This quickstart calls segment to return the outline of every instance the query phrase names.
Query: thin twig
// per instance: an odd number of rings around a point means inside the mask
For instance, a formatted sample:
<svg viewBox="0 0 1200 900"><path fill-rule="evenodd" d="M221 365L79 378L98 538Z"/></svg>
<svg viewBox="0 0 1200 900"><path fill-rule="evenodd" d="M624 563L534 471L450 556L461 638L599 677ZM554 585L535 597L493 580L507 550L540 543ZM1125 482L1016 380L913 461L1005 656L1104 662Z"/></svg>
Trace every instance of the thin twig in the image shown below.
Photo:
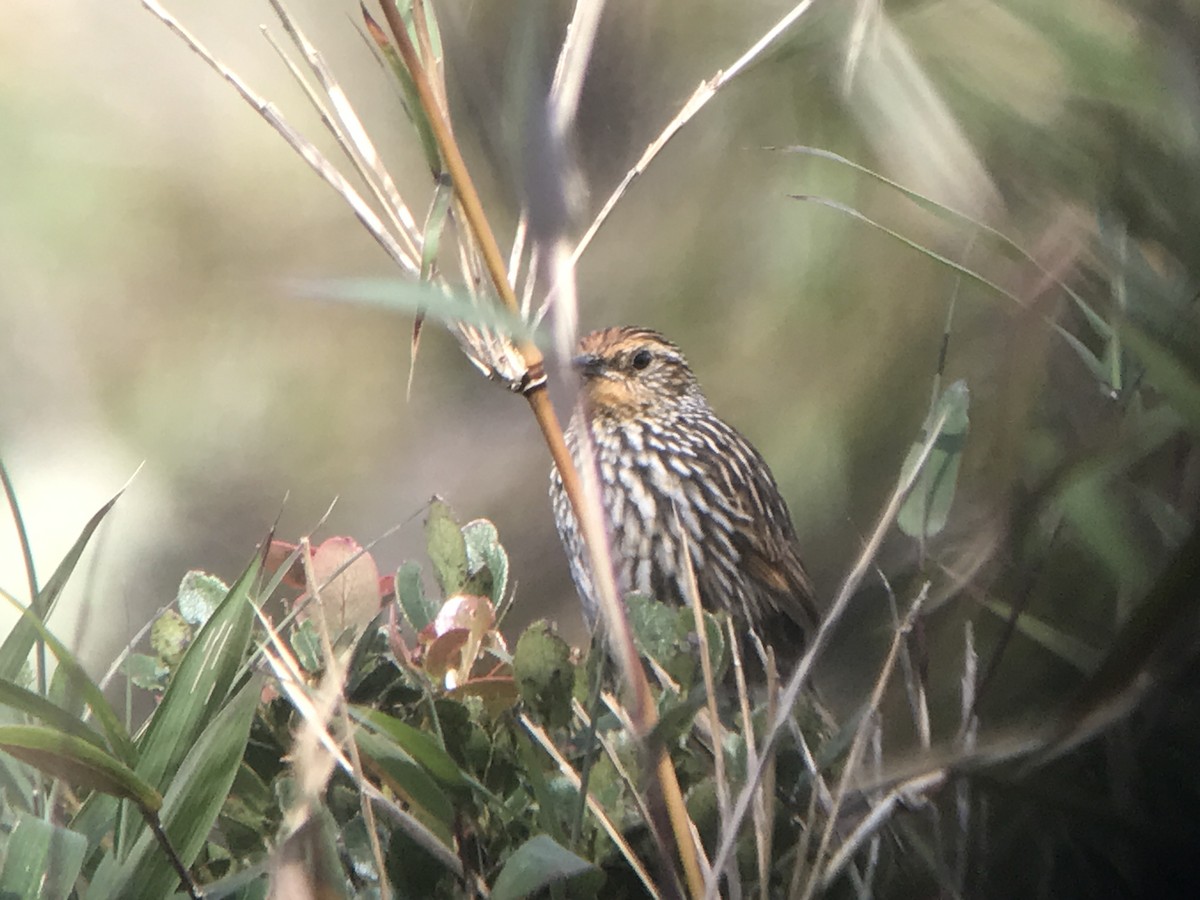
<svg viewBox="0 0 1200 900"><path fill-rule="evenodd" d="M420 270L386 228L378 216L350 183L314 145L294 128L271 103L253 92L238 75L214 57L205 46L155 0L142 0L143 6L181 39L232 87L309 165L312 170L335 190L351 208L354 214L385 252L406 272L416 276Z"/></svg>
<svg viewBox="0 0 1200 900"><path fill-rule="evenodd" d="M867 709L858 725L834 793L833 807L827 820L817 851L817 867L825 855L832 839L841 805L845 798L851 779L855 776L868 736L876 725L879 707L885 690L889 683L902 646L907 639L913 624L928 594L929 584L925 583L910 607L903 621L895 630L892 641L867 703ZM840 869L834 870L827 866L823 871L818 868L819 876L810 880L801 900L808 900L819 883L823 887L827 887Z"/></svg>
<svg viewBox="0 0 1200 900"><path fill-rule="evenodd" d="M395 184L361 121L320 54L303 33L280 0L269 0L284 28L306 60L332 105L336 120L329 112L295 66L264 27L263 33L289 69L348 158L371 189L377 200L392 221L393 230L405 240L412 260L420 257L417 247L419 233L416 222Z"/></svg>
<svg viewBox="0 0 1200 900"><path fill-rule="evenodd" d="M572 252L572 265L577 262L634 180L644 171L668 142L724 87L770 46L812 6L813 0L802 0L786 14L726 69L719 70L708 80L702 83L647 148L610 195Z"/></svg>
<svg viewBox="0 0 1200 900"><path fill-rule="evenodd" d="M724 824L730 812L730 793L725 768L725 747L723 733L716 702L716 687L704 613L701 603L687 533L679 521L678 509L673 507L676 523L676 532L683 536L682 556L684 561L686 598L693 614L693 620L701 655L701 670L706 692L706 702L711 723L714 754L714 775L720 823ZM738 900L741 896L741 886L736 864L733 860L724 871L731 900ZM713 878L720 877L714 873Z"/></svg>
<svg viewBox="0 0 1200 900"><path fill-rule="evenodd" d="M157 812L142 808L142 814L158 842L185 888L188 897L192 900L200 900L202 895L191 875L171 843L167 835Z"/></svg>

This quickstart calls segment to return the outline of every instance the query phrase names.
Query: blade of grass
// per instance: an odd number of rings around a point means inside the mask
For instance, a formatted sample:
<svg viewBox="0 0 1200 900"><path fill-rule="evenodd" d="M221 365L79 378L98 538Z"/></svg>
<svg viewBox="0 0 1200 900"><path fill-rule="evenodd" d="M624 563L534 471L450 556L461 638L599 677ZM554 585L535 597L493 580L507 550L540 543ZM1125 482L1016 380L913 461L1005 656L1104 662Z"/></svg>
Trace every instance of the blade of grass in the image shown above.
<svg viewBox="0 0 1200 900"><path fill-rule="evenodd" d="M90 889L98 896L135 896L156 897L168 895L179 879L177 866L161 852L163 837L169 837L169 843L185 870L193 863L203 847L227 797L242 760L261 692L261 678L250 678L220 709L188 749L187 754L172 776L158 817L162 827L152 827L141 835L119 866L114 856L109 856L97 872Z"/></svg>
<svg viewBox="0 0 1200 900"><path fill-rule="evenodd" d="M387 38L386 33L370 15L365 6L360 4L360 8L368 34L399 84L406 113L417 132L428 165L432 174L437 175L442 169L440 152L430 124L422 111L419 98L412 78L395 48Z"/></svg>
<svg viewBox="0 0 1200 900"><path fill-rule="evenodd" d="M1015 611L1010 604L990 598L984 598L983 607L1005 621L1016 615L1016 629L1080 672L1087 674L1095 671L1102 658L1101 652L1068 633L1027 612Z"/></svg>
<svg viewBox="0 0 1200 900"><path fill-rule="evenodd" d="M982 233L996 240L1029 263L1042 275L1068 296L1084 316L1100 338L1107 340L1112 336L1112 327L1068 284L1048 269L1018 243L1000 231L969 215L959 211L834 152L810 146L796 145L778 149L788 152L803 154L829 160L840 164L880 182L924 206L968 224Z"/></svg>
<svg viewBox="0 0 1200 900"><path fill-rule="evenodd" d="M31 605L31 613L35 618L24 617L13 629L0 647L0 677L10 680L17 678L26 659L37 638L38 632L34 622L43 621L49 616L95 531L126 489L122 488L89 519L73 545L44 586L38 591ZM40 683L38 692L45 693L45 683Z"/></svg>
<svg viewBox="0 0 1200 900"><path fill-rule="evenodd" d="M72 653L49 631L31 608L21 606L18 601L0 588L0 596L20 612L22 620L41 639L54 655L71 689L78 690L101 726L113 753L126 765L133 765L139 757L134 745L120 718Z"/></svg>
<svg viewBox="0 0 1200 900"><path fill-rule="evenodd" d="M75 786L132 801L141 809L153 812L161 806L162 798L154 788L113 755L85 740L49 727L25 725L0 726L0 749L27 764L51 776L62 779Z"/></svg>
<svg viewBox="0 0 1200 900"><path fill-rule="evenodd" d="M84 740L102 750L108 750L101 735L70 713L62 709L41 695L5 679L0 679L0 705L7 706L39 720L51 728Z"/></svg>
<svg viewBox="0 0 1200 900"><path fill-rule="evenodd" d="M39 595L38 581L31 547L25 523L16 494L15 489L3 460L0 458L0 479L16 530L31 602ZM39 692L45 694L45 684L39 684Z"/></svg>
<svg viewBox="0 0 1200 900"><path fill-rule="evenodd" d="M262 556L256 555L188 647L148 725L138 741L139 756L136 772L160 791L173 783L180 765L209 724L222 710L249 648L254 618L254 605L250 599L251 589L261 570ZM122 844L130 838L137 821L126 816Z"/></svg>

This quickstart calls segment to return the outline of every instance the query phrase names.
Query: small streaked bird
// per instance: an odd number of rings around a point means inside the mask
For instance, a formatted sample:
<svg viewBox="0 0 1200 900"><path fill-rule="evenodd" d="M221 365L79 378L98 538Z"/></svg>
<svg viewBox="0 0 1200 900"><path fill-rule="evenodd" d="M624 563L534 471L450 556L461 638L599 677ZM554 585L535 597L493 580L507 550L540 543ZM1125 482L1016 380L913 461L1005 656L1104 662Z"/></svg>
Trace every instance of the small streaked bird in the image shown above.
<svg viewBox="0 0 1200 900"><path fill-rule="evenodd" d="M679 348L656 331L631 326L599 330L582 337L574 363L582 378L581 398L565 435L577 465L581 465L580 445L586 429L593 442L618 592L645 592L665 602L686 603L688 578L683 553L689 552L702 605L709 611L728 611L742 635L752 631L784 667L796 659L817 620L811 585L798 554L796 535L787 506L764 459L740 433L715 415ZM550 492L557 527L589 625L595 626L599 603L584 542L557 470L552 470Z"/></svg>

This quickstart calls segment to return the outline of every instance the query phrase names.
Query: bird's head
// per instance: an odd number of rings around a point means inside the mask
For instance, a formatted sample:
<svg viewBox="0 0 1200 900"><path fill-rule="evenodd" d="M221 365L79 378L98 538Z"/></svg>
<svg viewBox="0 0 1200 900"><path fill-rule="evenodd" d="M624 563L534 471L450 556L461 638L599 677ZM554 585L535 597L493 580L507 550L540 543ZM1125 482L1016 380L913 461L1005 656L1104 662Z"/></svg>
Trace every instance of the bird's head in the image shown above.
<svg viewBox="0 0 1200 900"><path fill-rule="evenodd" d="M649 329L625 326L598 330L585 335L579 342L578 353L571 361L582 377L582 395L590 416L624 417L661 414L704 403L698 384L679 348L659 333Z"/></svg>

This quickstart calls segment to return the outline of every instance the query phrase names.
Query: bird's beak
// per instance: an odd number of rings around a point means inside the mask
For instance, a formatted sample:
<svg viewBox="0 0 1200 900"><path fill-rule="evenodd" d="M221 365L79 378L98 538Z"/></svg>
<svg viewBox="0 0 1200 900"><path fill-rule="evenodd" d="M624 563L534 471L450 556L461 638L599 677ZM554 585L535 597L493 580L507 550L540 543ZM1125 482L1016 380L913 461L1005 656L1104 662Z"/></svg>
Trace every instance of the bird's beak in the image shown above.
<svg viewBox="0 0 1200 900"><path fill-rule="evenodd" d="M595 354L581 354L572 358L571 364L583 377L588 378L599 376L603 374L604 370L604 363L603 358Z"/></svg>

